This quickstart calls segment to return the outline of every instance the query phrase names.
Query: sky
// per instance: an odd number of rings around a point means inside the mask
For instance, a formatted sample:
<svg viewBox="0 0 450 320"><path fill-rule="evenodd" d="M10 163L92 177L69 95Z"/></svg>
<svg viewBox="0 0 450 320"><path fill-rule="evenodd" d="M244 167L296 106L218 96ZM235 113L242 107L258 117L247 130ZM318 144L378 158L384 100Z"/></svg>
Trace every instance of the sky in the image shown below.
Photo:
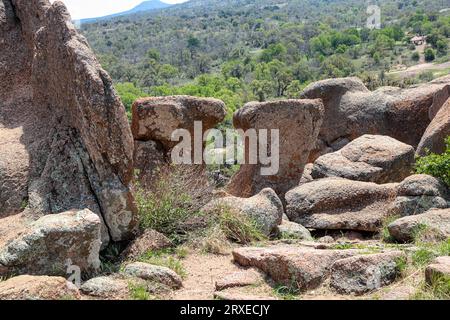
<svg viewBox="0 0 450 320"><path fill-rule="evenodd" d="M131 9L139 4L145 0L59 0L65 3L73 19L80 19L98 17L104 16L124 11ZM172 4L185 2L188 0L160 0L163 2ZM50 0L50 2L54 2L56 0Z"/></svg>

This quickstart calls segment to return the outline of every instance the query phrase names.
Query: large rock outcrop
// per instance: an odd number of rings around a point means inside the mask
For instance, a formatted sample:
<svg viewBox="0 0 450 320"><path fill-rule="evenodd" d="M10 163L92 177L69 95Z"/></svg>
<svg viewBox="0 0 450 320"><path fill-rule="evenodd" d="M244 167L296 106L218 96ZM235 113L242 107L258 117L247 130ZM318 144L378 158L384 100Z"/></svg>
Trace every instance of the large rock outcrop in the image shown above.
<svg viewBox="0 0 450 320"><path fill-rule="evenodd" d="M240 170L232 179L228 187L228 191L235 196L244 197L249 197L256 194L264 188L271 188L282 197L290 189L298 184L302 176L311 149L313 148L321 127L323 115L323 103L319 100L282 100L278 101L260 103L256 102L249 103L235 113L233 120L235 128L244 130L255 129L258 135L263 130L267 130L270 138L270 130L279 130L279 170L276 174L262 175L261 168L268 166L260 164L249 164L250 154L249 143L246 143L244 152L247 163L242 165Z"/></svg>
<svg viewBox="0 0 450 320"><path fill-rule="evenodd" d="M394 182L400 182L412 173L414 162L414 148L387 136L364 135L354 140L338 151L321 156L315 161L311 174L314 179L329 177L340 177L352 180L378 183L379 184Z"/></svg>
<svg viewBox="0 0 450 320"><path fill-rule="evenodd" d="M74 209L90 209L102 219L102 239L104 246L111 239L115 241L126 240L133 236L137 221L129 184L132 178L133 141L125 110L113 88L111 79L101 67L91 50L85 38L78 34L63 3L58 1L52 4L46 0L0 0L0 218L16 214L25 209L25 214L33 217L63 212Z"/></svg>
<svg viewBox="0 0 450 320"><path fill-rule="evenodd" d="M339 150L345 143L353 140L365 134L372 134L389 136L414 147L418 146L423 134L434 116L445 101L445 96L449 94L450 77L444 77L413 88L404 89L393 87L384 87L372 92L368 90L358 78L344 78L323 80L312 84L303 91L301 97L309 99L322 99L325 107L325 115L324 120L315 149L310 156L310 163L323 154Z"/></svg>
<svg viewBox="0 0 450 320"><path fill-rule="evenodd" d="M340 178L326 178L307 183L293 189L286 194L286 198L287 204L286 213L290 220L299 223L308 228L326 230L354 230L376 232L381 228L384 219L390 215L391 202L395 199L397 190L397 184L390 184L378 185L374 183L354 181Z"/></svg>

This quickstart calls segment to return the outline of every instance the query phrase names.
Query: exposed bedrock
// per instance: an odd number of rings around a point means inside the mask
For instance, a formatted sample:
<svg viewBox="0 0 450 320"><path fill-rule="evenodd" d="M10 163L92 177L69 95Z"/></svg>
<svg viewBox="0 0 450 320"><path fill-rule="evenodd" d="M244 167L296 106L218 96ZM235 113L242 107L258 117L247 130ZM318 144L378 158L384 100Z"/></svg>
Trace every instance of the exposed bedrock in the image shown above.
<svg viewBox="0 0 450 320"><path fill-rule="evenodd" d="M16 214L24 210L26 215L38 217L74 209L90 209L102 219L102 238L104 246L110 239L117 241L132 238L137 223L133 201L129 186L132 177L133 141L125 110L113 88L111 79L101 67L84 37L78 34L63 3L58 1L53 4L46 0L0 0L0 7L0 214L0 218Z"/></svg>

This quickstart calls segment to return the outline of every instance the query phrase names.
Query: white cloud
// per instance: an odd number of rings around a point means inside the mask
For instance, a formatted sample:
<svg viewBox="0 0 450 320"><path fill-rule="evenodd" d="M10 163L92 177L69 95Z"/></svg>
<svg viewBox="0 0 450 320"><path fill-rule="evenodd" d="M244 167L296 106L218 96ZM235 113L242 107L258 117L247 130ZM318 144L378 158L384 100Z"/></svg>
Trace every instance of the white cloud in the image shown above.
<svg viewBox="0 0 450 320"><path fill-rule="evenodd" d="M120 12L128 10L136 6L145 0L59 0L65 3L73 19L79 19L97 17L103 16ZM177 3L185 2L188 0L161 0L161 1L172 4ZM57 0L50 0L51 3Z"/></svg>

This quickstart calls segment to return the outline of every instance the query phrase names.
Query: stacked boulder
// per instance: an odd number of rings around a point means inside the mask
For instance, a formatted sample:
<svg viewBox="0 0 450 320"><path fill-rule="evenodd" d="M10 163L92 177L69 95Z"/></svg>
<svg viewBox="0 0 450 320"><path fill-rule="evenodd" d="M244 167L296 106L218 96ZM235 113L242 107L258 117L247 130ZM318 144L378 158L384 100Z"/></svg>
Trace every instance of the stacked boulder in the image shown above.
<svg viewBox="0 0 450 320"><path fill-rule="evenodd" d="M251 197L266 188L272 188L281 198L291 188L297 185L303 173L310 151L313 147L319 133L322 123L324 110L321 100L281 100L277 101L260 103L254 102L248 103L234 114L233 121L235 128L245 130L254 129L258 135L262 130L266 130L270 137L270 130L279 130L279 169L277 173L266 175L262 174L261 170L264 166L260 157L257 165L247 163L242 165L239 172L233 177L227 189L230 194L240 197ZM256 153L260 148L251 151L247 142L245 150L245 159L250 159L250 152Z"/></svg>
<svg viewBox="0 0 450 320"><path fill-rule="evenodd" d="M191 136L191 150L192 162L194 165L194 144L197 143L204 147L203 134L208 130L213 128L225 118L226 114L226 108L224 103L220 100L209 98L200 98L188 96L171 96L167 97L152 97L139 99L133 104L132 111L132 131L134 139L135 148L134 157L134 167L139 170L139 179L143 184L147 184L151 181L156 169L161 166L171 162L171 151L178 143L173 136L174 132L179 129L187 130ZM194 137L195 122L201 123L201 128L200 137Z"/></svg>

